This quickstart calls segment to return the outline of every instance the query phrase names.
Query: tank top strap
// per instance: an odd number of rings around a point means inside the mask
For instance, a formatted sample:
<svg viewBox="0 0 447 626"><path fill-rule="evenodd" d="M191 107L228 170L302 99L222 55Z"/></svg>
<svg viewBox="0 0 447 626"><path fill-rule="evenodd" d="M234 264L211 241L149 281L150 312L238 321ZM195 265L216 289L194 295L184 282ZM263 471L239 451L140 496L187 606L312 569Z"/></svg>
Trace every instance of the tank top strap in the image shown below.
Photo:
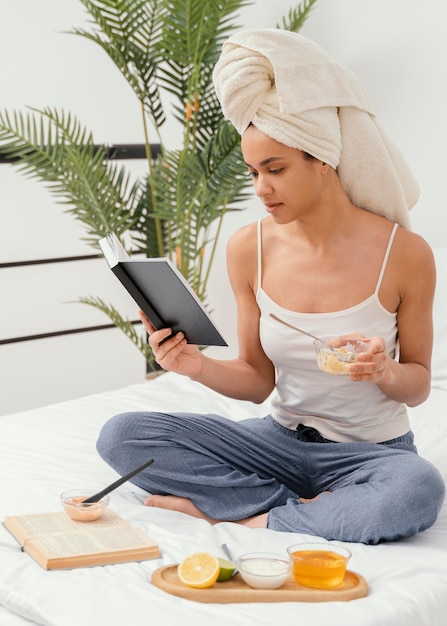
<svg viewBox="0 0 447 626"><path fill-rule="evenodd" d="M257 293L258 295L261 288L262 274L262 228L261 226L262 218L257 221L257 282Z"/></svg>
<svg viewBox="0 0 447 626"><path fill-rule="evenodd" d="M374 294L377 296L380 289L383 278L387 264L392 245L394 240L395 234L400 224L395 223L391 232L388 243L385 253L381 268L376 286Z"/></svg>

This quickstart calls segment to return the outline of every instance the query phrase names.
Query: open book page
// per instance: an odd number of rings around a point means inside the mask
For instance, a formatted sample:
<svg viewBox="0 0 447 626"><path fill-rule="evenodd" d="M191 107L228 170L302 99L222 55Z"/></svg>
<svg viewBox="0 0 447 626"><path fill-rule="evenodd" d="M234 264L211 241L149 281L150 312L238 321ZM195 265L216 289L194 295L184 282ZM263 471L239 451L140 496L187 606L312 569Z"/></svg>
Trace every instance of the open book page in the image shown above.
<svg viewBox="0 0 447 626"><path fill-rule="evenodd" d="M103 254L107 261L110 267L114 267L118 262L123 261L129 260L130 258L125 249L121 243L116 235L113 233L100 240L100 246L102 250Z"/></svg>
<svg viewBox="0 0 447 626"><path fill-rule="evenodd" d="M130 527L126 522L110 509L107 509L100 519L86 523L76 522L70 519L65 513L60 512L12 516L6 517L4 521L5 526L22 545L26 539L37 536L73 533L76 533L88 531L90 533L113 527L124 525ZM82 523L82 527L78 526Z"/></svg>
<svg viewBox="0 0 447 626"><path fill-rule="evenodd" d="M155 543L150 540L145 532L140 529L129 526L122 527L118 526L110 528L97 529L93 532L89 532L88 526L84 531L78 529L77 533L46 535L24 540L24 550L33 553L37 549L45 554L48 559L74 557L72 556L98 554L123 551L143 551L150 547L156 557L159 551Z"/></svg>
<svg viewBox="0 0 447 626"><path fill-rule="evenodd" d="M4 525L21 544L25 552L32 556L43 568L52 569L151 559L159 557L159 547L143 530L133 527L108 508L101 518L92 522L79 522L71 520L64 512L11 516L5 518Z"/></svg>

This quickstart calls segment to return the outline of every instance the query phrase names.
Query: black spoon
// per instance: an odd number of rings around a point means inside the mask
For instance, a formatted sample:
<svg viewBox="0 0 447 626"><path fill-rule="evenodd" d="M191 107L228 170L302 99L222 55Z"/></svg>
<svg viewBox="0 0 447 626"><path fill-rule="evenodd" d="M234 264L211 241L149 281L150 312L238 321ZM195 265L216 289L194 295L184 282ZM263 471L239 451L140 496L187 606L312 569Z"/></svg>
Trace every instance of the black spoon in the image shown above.
<svg viewBox="0 0 447 626"><path fill-rule="evenodd" d="M99 501L102 498L121 485L126 482L135 475L143 470L154 462L154 459L150 459L140 466L136 468L127 474L121 477L99 492L82 501L82 505L92 504Z"/></svg>

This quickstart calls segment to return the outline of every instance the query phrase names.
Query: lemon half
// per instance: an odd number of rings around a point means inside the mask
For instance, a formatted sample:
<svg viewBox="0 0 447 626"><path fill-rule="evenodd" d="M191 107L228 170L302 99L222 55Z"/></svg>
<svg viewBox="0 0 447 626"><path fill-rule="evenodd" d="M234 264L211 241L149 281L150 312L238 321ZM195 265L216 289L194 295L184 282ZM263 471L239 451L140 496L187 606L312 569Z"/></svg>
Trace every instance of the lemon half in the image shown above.
<svg viewBox="0 0 447 626"><path fill-rule="evenodd" d="M211 587L218 579L220 571L220 566L218 558L208 553L195 553L186 558L177 566L177 573L179 578L182 583L189 587L201 589Z"/></svg>

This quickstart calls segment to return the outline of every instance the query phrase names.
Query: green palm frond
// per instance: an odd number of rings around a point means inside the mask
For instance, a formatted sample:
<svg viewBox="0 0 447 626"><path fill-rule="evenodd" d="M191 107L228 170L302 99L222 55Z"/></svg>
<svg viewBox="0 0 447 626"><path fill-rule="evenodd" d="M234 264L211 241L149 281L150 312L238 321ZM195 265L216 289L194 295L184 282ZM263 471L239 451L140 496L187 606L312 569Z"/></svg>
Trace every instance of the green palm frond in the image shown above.
<svg viewBox="0 0 447 626"><path fill-rule="evenodd" d="M296 7L291 9L285 18L283 16L281 24L277 24L276 27L294 32L298 32L300 30L307 19L317 0L304 0Z"/></svg>
<svg viewBox="0 0 447 626"><path fill-rule="evenodd" d="M247 198L247 194L243 193L250 181L247 173L240 146L240 136L229 122L224 121L219 126L203 151L203 158L206 164L206 174L208 191L219 198L216 202L223 201L228 207L235 203L239 203Z"/></svg>
<svg viewBox="0 0 447 626"><path fill-rule="evenodd" d="M14 112L11 116L8 112L0 113L0 142L3 152L12 158L17 159L17 167L24 175L43 181L60 203L66 205L75 218L84 223L91 243L96 243L97 239L114 229L119 233L132 227L136 219L135 211L141 191L141 181L133 182L125 169L106 159L106 149L95 147L92 135L83 127L75 116L47 108L43 110L32 109L28 114Z"/></svg>
<svg viewBox="0 0 447 626"><path fill-rule="evenodd" d="M171 151L159 162L154 170L154 187L159 198L155 212L158 217L178 223L190 203L199 205L198 213L203 220L211 210L209 223L222 204L229 210L249 197L244 191L249 181L240 148L240 137L229 123L223 120L215 133L201 151Z"/></svg>
<svg viewBox="0 0 447 626"><path fill-rule="evenodd" d="M215 131L222 118L221 109L216 97L212 82L212 73L223 42L228 35L236 26L234 13L252 2L245 0L207 0L186 0L180 3L175 0L165 0L166 11L163 16L163 36L159 44L165 61L160 67L159 77L164 89L176 97L177 103L174 107L176 118L186 126L184 147L189 143L201 148Z"/></svg>
<svg viewBox="0 0 447 626"><path fill-rule="evenodd" d="M133 90L140 102L144 103L146 111L152 119L157 132L166 119L161 97L157 74L157 69L163 61L159 44L162 34L162 16L165 10L164 0L80 0L92 18L95 27L92 33L83 29L74 29L72 33L87 38L100 46L112 60Z"/></svg>
<svg viewBox="0 0 447 626"><path fill-rule="evenodd" d="M130 237L134 248L150 257L169 256L187 278L202 301L206 302L207 285L224 217L230 211L241 210L251 185L241 153L239 134L223 117L212 81L212 74L223 43L238 26L236 22L238 13L243 7L253 4L253 0L80 0L89 15L91 29L76 28L70 32L98 45L109 56L141 104L143 134L149 173L135 181L124 167L109 159L106 147L96 146L91 133L72 114L52 109L31 109L27 112L0 112L0 149L23 174L44 183L60 204L85 226L88 242L96 246L99 238L113 231L119 236ZM102 311L124 332L146 358L151 369L155 368L151 351L130 322L99 298L87 297L80 300ZM295 31L301 28L317 0L302 0L296 8L291 9L278 28ZM167 108L179 125L178 144L169 150L162 134ZM161 146L160 156L152 157L150 145L154 131Z"/></svg>
<svg viewBox="0 0 447 626"><path fill-rule="evenodd" d="M166 229L163 220L154 218L154 212L152 186L152 181L149 177L145 177L141 180L142 186L142 192L135 213L137 220L135 225L131 232L133 241L139 251L144 253L148 257L165 256L167 248L167 238L165 233ZM161 229L161 242L159 231ZM153 169L157 166L155 162Z"/></svg>
<svg viewBox="0 0 447 626"><path fill-rule="evenodd" d="M95 297L81 297L78 302L89 305L103 312L110 319L113 324L125 333L125 334L146 358L149 364L153 366L155 362L152 350L143 337L136 331L135 326L130 320L124 319L118 311L111 305L107 305L101 298Z"/></svg>
<svg viewBox="0 0 447 626"><path fill-rule="evenodd" d="M252 0L208 0L204 2L200 0L164 0L163 27L163 35L160 46L167 63L176 73L179 68L186 68L196 73L190 77L192 82L198 81L198 68L213 68L217 60L222 43L226 38L237 26L235 19L236 12L245 6L252 4ZM168 82L174 93L178 93L175 82Z"/></svg>
<svg viewBox="0 0 447 626"><path fill-rule="evenodd" d="M169 152L164 160L157 165L153 182L159 200L155 213L165 224L169 224L169 231L166 243L166 251L182 272L192 283L197 292L203 295L207 283L202 281L203 273L208 274L208 264L204 257L205 251L212 250L218 228L224 213L240 209L242 203L250 196L246 191L248 179L240 150L240 138L232 126L226 122L221 122L218 132L208 143L203 151L191 152L186 150ZM213 254L207 257L212 263Z"/></svg>

